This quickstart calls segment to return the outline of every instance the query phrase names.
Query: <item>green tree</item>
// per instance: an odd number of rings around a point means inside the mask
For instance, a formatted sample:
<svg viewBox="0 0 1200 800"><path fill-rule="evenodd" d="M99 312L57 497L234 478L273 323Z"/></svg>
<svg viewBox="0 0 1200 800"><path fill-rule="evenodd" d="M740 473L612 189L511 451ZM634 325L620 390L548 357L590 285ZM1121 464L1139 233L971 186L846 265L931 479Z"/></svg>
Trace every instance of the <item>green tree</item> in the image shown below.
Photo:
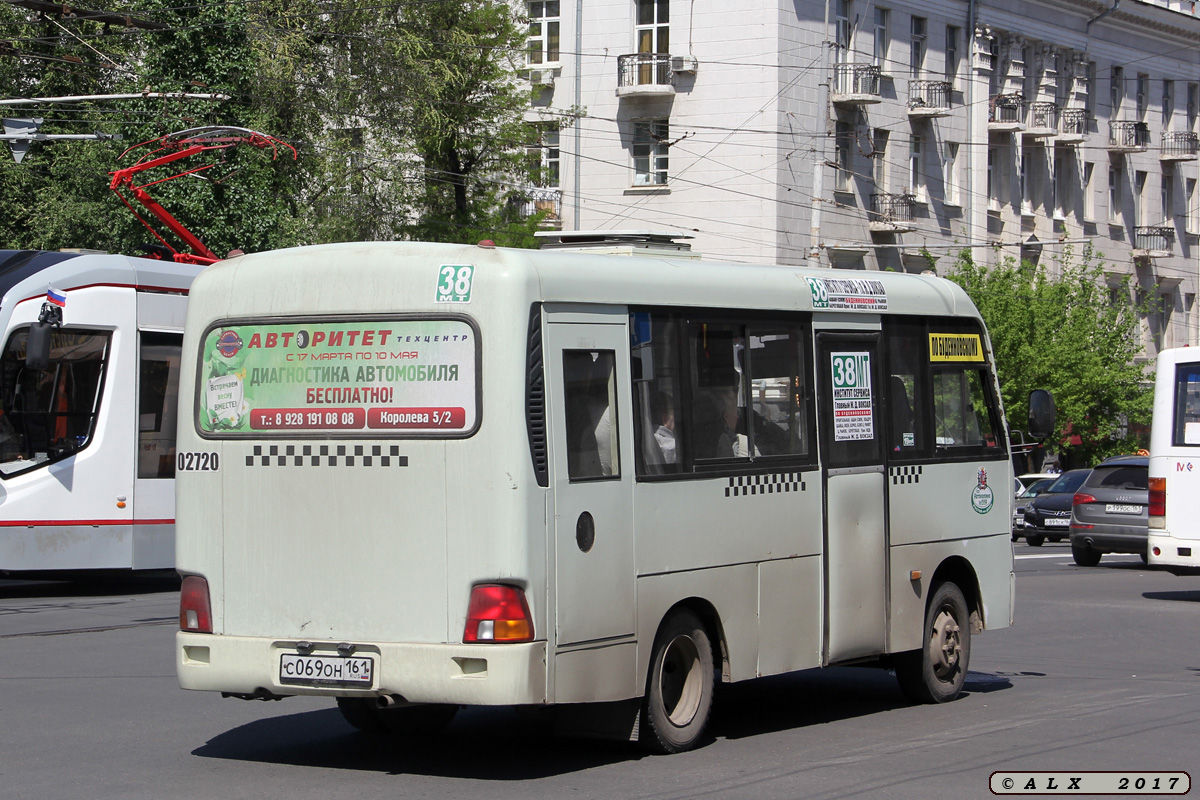
<svg viewBox="0 0 1200 800"><path fill-rule="evenodd" d="M1153 400L1152 377L1140 356L1140 309L1129 302L1129 285L1127 281L1110 292L1102 262L1089 247L1077 255L1071 252L1043 267L1009 258L994 266L976 263L968 250L962 251L947 277L964 288L984 318L994 350L1002 397L1011 427L1021 429L1028 414L1028 393L1037 387L1052 391L1057 407L1057 431L1047 444L1068 449L1076 463L1090 464L1109 455L1132 452L1139 445L1130 431L1134 425L1149 423ZM1073 436L1079 436L1079 444L1067 444Z"/></svg>

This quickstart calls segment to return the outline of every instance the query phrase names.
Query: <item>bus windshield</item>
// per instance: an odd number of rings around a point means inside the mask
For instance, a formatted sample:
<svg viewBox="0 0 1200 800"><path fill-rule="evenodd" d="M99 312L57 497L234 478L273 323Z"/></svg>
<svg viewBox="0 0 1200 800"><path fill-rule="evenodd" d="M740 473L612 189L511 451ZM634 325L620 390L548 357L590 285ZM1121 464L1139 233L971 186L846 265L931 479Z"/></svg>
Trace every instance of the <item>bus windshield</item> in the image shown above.
<svg viewBox="0 0 1200 800"><path fill-rule="evenodd" d="M93 434L101 387L110 345L108 332L62 329L52 332L49 365L43 372L26 367L26 342L29 328L23 328L13 333L0 356L0 477L5 477L65 457L86 447Z"/></svg>

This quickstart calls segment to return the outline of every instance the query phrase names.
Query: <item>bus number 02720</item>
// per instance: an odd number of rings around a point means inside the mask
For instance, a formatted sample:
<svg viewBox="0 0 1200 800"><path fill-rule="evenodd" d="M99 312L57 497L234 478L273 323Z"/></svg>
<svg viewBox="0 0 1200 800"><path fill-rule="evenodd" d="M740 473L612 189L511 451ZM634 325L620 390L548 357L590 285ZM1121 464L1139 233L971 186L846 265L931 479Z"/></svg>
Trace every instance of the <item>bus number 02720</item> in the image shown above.
<svg viewBox="0 0 1200 800"><path fill-rule="evenodd" d="M196 452L188 451L177 453L177 471L183 472L190 471L219 471L219 454L215 452Z"/></svg>

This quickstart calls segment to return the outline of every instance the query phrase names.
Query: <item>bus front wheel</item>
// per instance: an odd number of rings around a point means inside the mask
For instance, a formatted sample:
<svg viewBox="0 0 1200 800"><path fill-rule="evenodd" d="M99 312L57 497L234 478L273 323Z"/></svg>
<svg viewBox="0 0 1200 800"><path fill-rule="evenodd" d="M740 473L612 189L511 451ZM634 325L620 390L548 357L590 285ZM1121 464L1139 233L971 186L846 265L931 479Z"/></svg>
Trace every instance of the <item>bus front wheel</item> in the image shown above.
<svg viewBox="0 0 1200 800"><path fill-rule="evenodd" d="M927 606L922 647L918 650L900 654L895 659L895 671L901 690L911 701L923 703L943 703L955 699L961 692L967 672L970 652L970 620L966 600L958 586L951 582L944 582L937 587Z"/></svg>
<svg viewBox="0 0 1200 800"><path fill-rule="evenodd" d="M682 610L668 617L658 631L653 648L642 712L644 723L639 739L648 750L662 754L682 752L693 748L703 734L711 710L715 683L712 645L702 622L690 611Z"/></svg>

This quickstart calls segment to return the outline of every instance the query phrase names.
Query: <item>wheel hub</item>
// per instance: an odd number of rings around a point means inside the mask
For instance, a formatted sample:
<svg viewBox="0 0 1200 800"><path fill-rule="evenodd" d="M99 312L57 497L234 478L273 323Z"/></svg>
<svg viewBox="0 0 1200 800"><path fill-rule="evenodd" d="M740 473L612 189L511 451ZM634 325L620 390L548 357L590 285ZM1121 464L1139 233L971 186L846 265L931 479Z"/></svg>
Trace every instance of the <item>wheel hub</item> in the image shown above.
<svg viewBox="0 0 1200 800"><path fill-rule="evenodd" d="M959 626L953 615L943 608L935 618L930 638L929 646L930 663L939 678L943 678L954 670L959 663L962 649Z"/></svg>

